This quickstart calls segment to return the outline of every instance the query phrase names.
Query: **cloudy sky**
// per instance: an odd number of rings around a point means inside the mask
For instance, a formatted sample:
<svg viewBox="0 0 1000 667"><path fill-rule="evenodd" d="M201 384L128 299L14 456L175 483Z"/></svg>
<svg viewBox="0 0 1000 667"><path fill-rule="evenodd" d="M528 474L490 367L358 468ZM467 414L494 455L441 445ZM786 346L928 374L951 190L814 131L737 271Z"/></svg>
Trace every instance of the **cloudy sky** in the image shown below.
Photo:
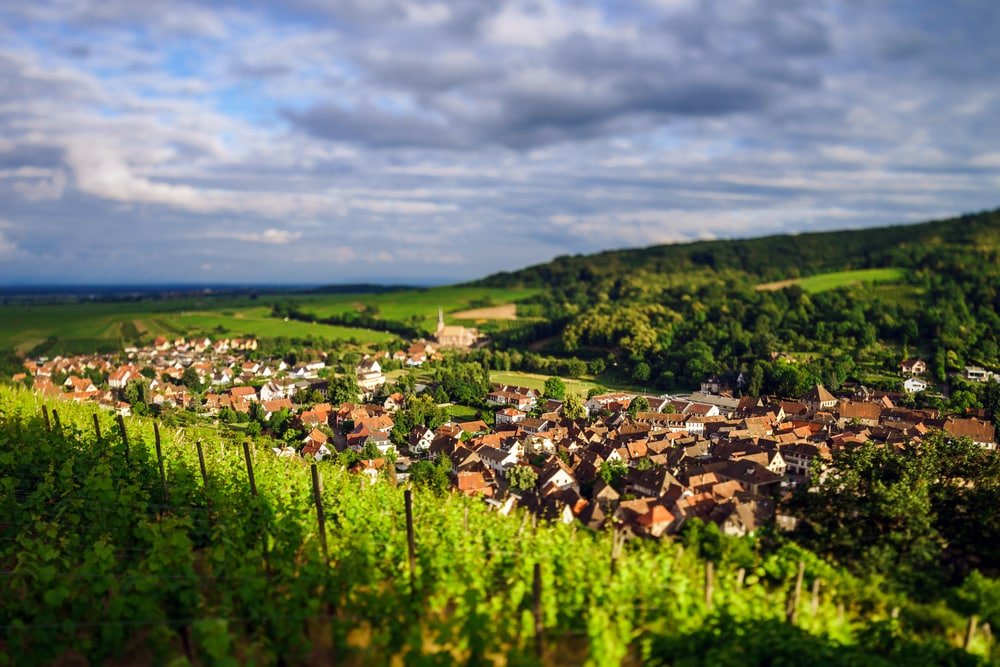
<svg viewBox="0 0 1000 667"><path fill-rule="evenodd" d="M0 0L0 284L38 282L437 282L466 279L567 254L657 243L916 221L1000 206L1000 1L894 2L887 0L651 0L631 2L352 0L231 1L129 0Z"/></svg>

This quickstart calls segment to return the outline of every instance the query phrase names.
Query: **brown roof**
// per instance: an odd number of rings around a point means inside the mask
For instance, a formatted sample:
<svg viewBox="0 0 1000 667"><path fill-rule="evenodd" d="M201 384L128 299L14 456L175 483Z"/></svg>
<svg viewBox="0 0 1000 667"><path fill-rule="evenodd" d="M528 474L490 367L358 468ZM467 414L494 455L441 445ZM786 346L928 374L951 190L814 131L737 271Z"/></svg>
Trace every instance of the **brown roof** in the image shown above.
<svg viewBox="0 0 1000 667"><path fill-rule="evenodd" d="M950 435L957 437L967 437L978 443L986 443L995 441L995 429L993 425L988 422L977 419L961 419L951 418L946 421L942 429Z"/></svg>
<svg viewBox="0 0 1000 667"><path fill-rule="evenodd" d="M836 398L827 390L821 385L817 383L803 398L803 400L818 403L822 403L836 401Z"/></svg>
<svg viewBox="0 0 1000 667"><path fill-rule="evenodd" d="M873 403L841 401L838 405L837 410L842 419L864 419L878 421L882 411L881 406Z"/></svg>

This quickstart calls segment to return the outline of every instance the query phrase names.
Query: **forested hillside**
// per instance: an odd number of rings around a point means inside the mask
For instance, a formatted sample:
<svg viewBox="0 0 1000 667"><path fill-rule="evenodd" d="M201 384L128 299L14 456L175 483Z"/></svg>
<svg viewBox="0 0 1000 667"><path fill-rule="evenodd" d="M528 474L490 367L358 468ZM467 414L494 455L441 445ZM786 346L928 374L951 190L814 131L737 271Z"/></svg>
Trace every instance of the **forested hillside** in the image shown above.
<svg viewBox="0 0 1000 667"><path fill-rule="evenodd" d="M558 357L577 357L598 369L612 366L633 380L666 389L688 387L715 373L735 378L742 370L749 393L772 392L795 396L817 380L834 389L849 378L893 389L901 355L922 355L929 361L932 378L947 395L949 374L969 364L997 367L1000 323L1000 210L922 224L850 231L672 245L559 258L547 264L487 277L481 285L544 287L543 292L523 304L521 310L546 317L547 323L519 329L497 339L512 352L525 346ZM974 405L974 389L958 388L968 393L961 400ZM530 371L545 362L529 356ZM800 285L792 279L812 276ZM511 363L501 355L498 366Z"/></svg>

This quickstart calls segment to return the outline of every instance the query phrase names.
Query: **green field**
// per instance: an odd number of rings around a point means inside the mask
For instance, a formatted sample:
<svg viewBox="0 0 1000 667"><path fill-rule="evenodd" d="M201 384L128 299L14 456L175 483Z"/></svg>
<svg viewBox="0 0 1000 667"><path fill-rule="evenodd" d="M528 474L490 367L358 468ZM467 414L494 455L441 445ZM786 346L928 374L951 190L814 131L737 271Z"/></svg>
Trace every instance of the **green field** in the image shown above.
<svg viewBox="0 0 1000 667"><path fill-rule="evenodd" d="M49 354L82 353L105 349L117 349L124 343L147 340L159 335L172 336L192 335L309 338L331 342L355 340L361 343L385 343L395 337L383 331L352 327L284 320L270 316L272 303L290 301L303 311L321 317L356 312L365 307L379 319L405 323L427 332L435 330L439 306L447 313L485 305L501 305L524 300L537 293L538 289L511 289L441 287L370 294L265 294L256 299L245 296L206 296L169 299L149 298L137 301L42 304L14 304L0 306L0 349L13 349L22 354L54 338L45 351Z"/></svg>
<svg viewBox="0 0 1000 667"><path fill-rule="evenodd" d="M299 306L303 311L320 318L357 312L366 308L377 317L381 319L406 323L428 332L433 332L436 327L439 308L443 309L448 324L458 321L447 314L485 305L494 306L523 301L538 293L540 289L513 288L456 287L448 286L417 290L410 290L372 294L342 294L309 296L301 299Z"/></svg>
<svg viewBox="0 0 1000 667"><path fill-rule="evenodd" d="M826 273L798 279L780 281L758 285L756 289L765 291L780 289L795 284L810 293L817 293L849 286L862 284L892 283L901 281L906 273L903 268L886 268L855 270Z"/></svg>
<svg viewBox="0 0 1000 667"><path fill-rule="evenodd" d="M270 317L270 308L250 299L217 298L213 299L184 299L159 301L79 303L43 305L7 305L0 308L0 349L11 348L22 354L50 339L56 339L49 353L89 352L106 348L116 348L122 343L150 339L158 335L173 336L185 335L234 336L310 338L331 342L353 340L361 342L380 343L393 339L392 335L372 330L283 320Z"/></svg>

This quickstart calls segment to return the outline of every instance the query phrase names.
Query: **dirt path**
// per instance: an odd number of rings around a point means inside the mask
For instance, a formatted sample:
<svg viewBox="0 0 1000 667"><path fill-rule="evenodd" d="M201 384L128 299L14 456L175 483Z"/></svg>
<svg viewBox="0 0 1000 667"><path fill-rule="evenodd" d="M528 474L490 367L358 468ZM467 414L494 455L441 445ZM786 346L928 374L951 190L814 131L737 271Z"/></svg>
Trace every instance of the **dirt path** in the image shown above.
<svg viewBox="0 0 1000 667"><path fill-rule="evenodd" d="M505 304L505 305L483 308L472 309L453 313L449 313L451 317L456 319L471 320L517 320L516 304Z"/></svg>
<svg viewBox="0 0 1000 667"><path fill-rule="evenodd" d="M755 290L760 291L774 291L782 289L798 282L800 279L790 279L762 284L755 286Z"/></svg>

